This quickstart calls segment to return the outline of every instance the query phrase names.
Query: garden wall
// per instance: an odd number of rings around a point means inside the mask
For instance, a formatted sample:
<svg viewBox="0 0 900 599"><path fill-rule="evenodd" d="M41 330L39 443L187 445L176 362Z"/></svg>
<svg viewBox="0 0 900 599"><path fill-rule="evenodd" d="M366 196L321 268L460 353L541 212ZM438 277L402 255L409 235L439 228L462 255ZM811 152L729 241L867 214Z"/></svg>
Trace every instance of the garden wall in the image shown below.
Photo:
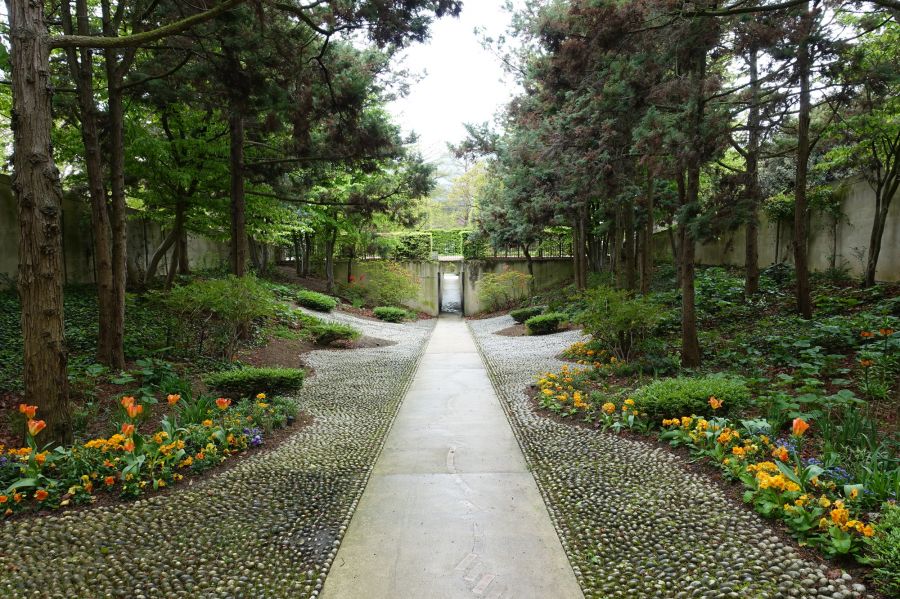
<svg viewBox="0 0 900 599"><path fill-rule="evenodd" d="M823 271L833 268L844 269L854 276L861 277L864 271L875 208L874 190L863 180L851 184L842 205L843 218L836 222L829 216L814 212L811 218L809 232L809 254L810 268L815 271ZM793 265L793 221L771 222L762 215L760 220L759 263L762 268L781 262ZM895 197L889 212L882 243L876 279L883 281L900 281L900 198ZM698 264L744 266L745 227L741 227L733 232L722 236L713 242L698 244L696 258ZM667 233L658 233L657 248L668 247Z"/></svg>
<svg viewBox="0 0 900 599"><path fill-rule="evenodd" d="M428 261L419 261L415 262L396 262L413 275L419 286L418 297L404 304L409 308L435 316L439 313L438 280L439 263ZM348 261L344 261L334 261L335 282L348 282ZM366 261L352 261L352 274L357 277L368 273Z"/></svg>
<svg viewBox="0 0 900 599"><path fill-rule="evenodd" d="M501 259L471 260L465 261L463 290L465 315L473 315L485 309L480 304L478 297L479 281L484 274L502 272L509 269L528 274L527 261L523 258L503 258ZM573 263L571 258L535 258L533 262L535 285L537 290L559 287L569 284L573 279Z"/></svg>
<svg viewBox="0 0 900 599"><path fill-rule="evenodd" d="M63 196L63 247L66 284L95 283L95 277L89 207L84 201L70 196ZM11 188L10 176L0 174L0 286L4 286L17 275L18 263L18 226L15 201ZM148 262L165 235L157 223L133 216L137 213L132 212L128 221L127 238L128 265L130 276L142 276ZM228 245L199 236L188 235L189 260L191 268L212 268L223 264L228 258ZM163 276L167 271L168 259L160 262L158 273Z"/></svg>

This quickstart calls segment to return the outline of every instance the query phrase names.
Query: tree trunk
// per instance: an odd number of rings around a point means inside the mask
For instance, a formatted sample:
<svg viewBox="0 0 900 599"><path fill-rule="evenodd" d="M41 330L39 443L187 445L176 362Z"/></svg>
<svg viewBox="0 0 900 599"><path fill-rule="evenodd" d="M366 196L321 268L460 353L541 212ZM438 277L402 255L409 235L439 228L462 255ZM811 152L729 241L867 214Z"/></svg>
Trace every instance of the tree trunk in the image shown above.
<svg viewBox="0 0 900 599"><path fill-rule="evenodd" d="M530 277L529 284L529 288L530 294L534 294L536 290L536 283L534 275L534 263L529 248L529 244L522 244L522 248L523 254L526 259L528 272Z"/></svg>
<svg viewBox="0 0 900 599"><path fill-rule="evenodd" d="M866 269L863 283L864 287L870 287L874 285L876 281L876 275L878 260L880 255L882 240L891 201L898 188L896 180L892 186L883 186L876 194L876 210L875 217L873 221L867 258ZM887 191L884 187L888 187Z"/></svg>
<svg viewBox="0 0 900 599"><path fill-rule="evenodd" d="M649 294L651 286L653 273L653 242L654 220L654 179L652 173L648 168L645 197L646 221L643 228L643 233L641 237L641 293L645 295Z"/></svg>
<svg viewBox="0 0 900 599"><path fill-rule="evenodd" d="M231 205L231 261L232 273L239 277L245 276L248 249L247 244L246 221L246 203L244 189L244 162L243 155L244 133L244 121L242 113L237 107L233 107L229 117L230 145Z"/></svg>
<svg viewBox="0 0 900 599"><path fill-rule="evenodd" d="M165 281L164 288L167 292L172 288L178 268L177 268L180 256L181 248L180 244L175 243L170 262L169 261L167 275Z"/></svg>
<svg viewBox="0 0 900 599"><path fill-rule="evenodd" d="M811 76L811 56L810 41L813 17L811 6L807 1L806 11L802 18L802 36L797 52L797 66L800 84L798 123L797 161L795 187L794 233L794 257L796 277L796 297L797 311L804 319L812 318L812 308L809 276L808 253L808 203L807 199L808 167L810 148L809 132L810 128L811 102L810 82Z"/></svg>
<svg viewBox="0 0 900 599"><path fill-rule="evenodd" d="M156 273L159 263L168 251L180 238L183 227L184 215L185 211L183 202L176 202L175 219L172 230L166 237L154 253L149 263L145 274L144 283L147 284L152 280ZM175 267L171 265L170 270Z"/></svg>
<svg viewBox="0 0 900 599"><path fill-rule="evenodd" d="M248 252L252 266L258 273L261 269L261 266L258 248L258 244L252 238L248 236L247 241Z"/></svg>
<svg viewBox="0 0 900 599"><path fill-rule="evenodd" d="M746 188L748 208L748 218L745 230L746 235L745 244L745 296L749 297L758 293L760 276L758 242L759 231L758 210L761 197L758 166L760 139L760 109L759 104L760 86L758 76L758 49L753 45L750 50L749 59L751 102L748 118L748 138L746 162Z"/></svg>
<svg viewBox="0 0 900 599"><path fill-rule="evenodd" d="M304 245L303 257L302 276L305 277L309 277L310 273L310 261L312 250L312 237L310 233L304 233L304 239L303 237Z"/></svg>
<svg viewBox="0 0 900 599"><path fill-rule="evenodd" d="M120 370L125 367L124 351L125 303L127 267L127 241L125 185L124 164L125 160L124 137L124 109L122 93L122 75L118 68L118 58L115 50L105 50L105 57L108 86L108 97L110 152L109 160L111 203L110 218L112 234L113 318L105 327L101 321L100 333L102 350L98 349L100 361L114 369Z"/></svg>
<svg viewBox="0 0 900 599"><path fill-rule="evenodd" d="M93 232L94 265L98 300L98 324L97 357L98 361L113 368L121 369L123 365L115 353L116 290L113 254L113 238L106 191L104 185L103 162L100 143L97 105L94 97L93 82L93 52L89 49L66 48L68 67L76 88L81 124L81 135L84 148L84 163L91 206L91 224ZM76 25L73 24L68 2L63 2L61 13L64 33L71 34L88 35L88 9L86 0L76 0L75 7Z"/></svg>
<svg viewBox="0 0 900 599"><path fill-rule="evenodd" d="M302 261L300 245L300 240L298 235L295 231L292 235L292 239L294 252L295 268L296 277L300 277L302 274Z"/></svg>
<svg viewBox="0 0 900 599"><path fill-rule="evenodd" d="M623 207L623 230L624 228L622 257L623 267L623 278L620 286L630 291L634 290L637 286L635 246L635 229L634 206L630 204Z"/></svg>
<svg viewBox="0 0 900 599"><path fill-rule="evenodd" d="M333 294L335 289L334 260L334 253L337 236L337 228L333 228L327 232L325 251L325 270L327 285L327 290L329 294Z"/></svg>
<svg viewBox="0 0 900 599"><path fill-rule="evenodd" d="M188 240L187 229L182 225L181 231L178 239L179 257L178 270L180 275L190 275L190 269L188 249Z"/></svg>
<svg viewBox="0 0 900 599"><path fill-rule="evenodd" d="M22 319L25 401L38 407L38 417L47 423L47 430L38 442L69 443L73 439L68 392L67 365L63 323L62 194L57 167L53 161L51 146L52 115L48 33L44 22L43 3L24 0L10 0L7 5L11 46L12 114L11 122L14 135L13 175L12 186L17 202L17 217L19 225L19 254L18 285L22 307Z"/></svg>

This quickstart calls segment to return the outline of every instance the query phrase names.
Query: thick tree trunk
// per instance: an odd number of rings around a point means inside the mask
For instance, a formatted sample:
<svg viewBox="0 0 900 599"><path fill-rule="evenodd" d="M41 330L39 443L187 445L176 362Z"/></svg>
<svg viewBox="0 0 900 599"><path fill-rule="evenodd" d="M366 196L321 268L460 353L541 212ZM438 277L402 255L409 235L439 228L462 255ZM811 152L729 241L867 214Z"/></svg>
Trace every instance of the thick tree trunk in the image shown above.
<svg viewBox="0 0 900 599"><path fill-rule="evenodd" d="M800 84L798 120L798 135L795 189L794 232L794 257L796 277L796 297L797 311L804 319L812 318L812 306L809 276L808 253L808 203L807 194L810 139L811 93L810 89L811 69L811 52L810 43L813 15L810 3L806 3L806 12L802 19L802 36L797 52L797 66Z"/></svg>
<svg viewBox="0 0 900 599"><path fill-rule="evenodd" d="M94 265L98 300L98 324L97 357L98 361L113 368L121 369L123 365L116 355L114 330L116 319L116 288L113 246L114 242L104 181L103 164L100 142L97 105L94 96L93 84L94 68L92 50L86 49L66 48L66 54L69 70L76 87L81 124L81 134L84 147L84 164L91 206L91 224L93 232ZM88 9L86 0L75 0L76 24L73 24L68 1L63 3L61 12L64 33L71 34L88 35Z"/></svg>
<svg viewBox="0 0 900 599"><path fill-rule="evenodd" d="M333 294L335 290L334 259L334 253L337 236L337 229L333 228L326 233L325 256L325 270L328 293Z"/></svg>
<svg viewBox="0 0 900 599"><path fill-rule="evenodd" d="M100 333L102 350L98 349L101 362L115 369L125 368L124 351L125 303L127 266L127 242L126 219L125 179L124 170L125 154L124 143L124 109L121 85L123 77L119 71L116 51L108 49L105 53L108 87L109 125L110 153L109 160L110 182L110 218L112 234L113 318L105 327L101 321Z"/></svg>
<svg viewBox="0 0 900 599"><path fill-rule="evenodd" d="M242 111L233 106L229 119L230 143L231 207L231 261L232 273L236 276L241 277L245 275L248 249L247 244L246 221L246 203L244 189L244 161L243 156L244 134L244 121Z"/></svg>
<svg viewBox="0 0 900 599"><path fill-rule="evenodd" d="M12 186L17 202L17 217L19 225L19 254L18 285L22 307L22 316L25 401L38 407L38 418L46 421L48 427L39 442L69 443L72 438L63 319L62 196L58 171L52 157L51 143L52 115L48 33L44 22L43 3L24 0L10 0L8 4L12 97L12 127L14 135L13 175Z"/></svg>

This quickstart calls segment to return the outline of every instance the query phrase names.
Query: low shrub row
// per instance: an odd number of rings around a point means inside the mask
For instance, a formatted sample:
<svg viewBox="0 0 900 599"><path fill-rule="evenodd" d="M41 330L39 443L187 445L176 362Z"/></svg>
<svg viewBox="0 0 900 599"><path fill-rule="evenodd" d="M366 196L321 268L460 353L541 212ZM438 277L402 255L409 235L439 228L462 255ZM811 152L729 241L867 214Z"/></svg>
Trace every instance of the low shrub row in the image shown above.
<svg viewBox="0 0 900 599"><path fill-rule="evenodd" d="M557 331L560 325L568 320L568 315L560 312L553 312L534 316L525 321L525 325L527 330L530 335L538 335L549 334Z"/></svg>
<svg viewBox="0 0 900 599"><path fill-rule="evenodd" d="M402 322L410 316L408 312L401 308L380 306L374 309L374 315L379 319L388 322L397 323Z"/></svg>
<svg viewBox="0 0 900 599"><path fill-rule="evenodd" d="M338 304L338 300L330 296L320 293L308 290L302 290L297 293L296 299L299 305L314 310L322 312L331 312Z"/></svg>
<svg viewBox="0 0 900 599"><path fill-rule="evenodd" d="M203 382L207 387L220 393L235 396L248 396L260 389L266 389L273 393L287 393L301 388L305 377L305 371L301 369L272 367L245 367L208 374L203 377Z"/></svg>

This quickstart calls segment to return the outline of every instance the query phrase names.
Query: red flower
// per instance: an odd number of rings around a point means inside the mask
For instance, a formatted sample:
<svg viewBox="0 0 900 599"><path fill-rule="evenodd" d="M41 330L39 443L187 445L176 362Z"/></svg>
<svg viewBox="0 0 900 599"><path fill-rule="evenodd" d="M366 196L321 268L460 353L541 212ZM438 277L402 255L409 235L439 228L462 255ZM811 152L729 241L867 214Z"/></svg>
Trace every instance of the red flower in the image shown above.
<svg viewBox="0 0 900 599"><path fill-rule="evenodd" d="M219 409L224 411L229 407L231 403L231 399L221 398L216 399L216 404Z"/></svg>
<svg viewBox="0 0 900 599"><path fill-rule="evenodd" d="M801 418L794 418L792 425L792 433L796 436L802 436L809 427L809 424Z"/></svg>
<svg viewBox="0 0 900 599"><path fill-rule="evenodd" d="M40 489L35 492L35 499L40 502L44 501L49 495L47 491L43 489Z"/></svg>
<svg viewBox="0 0 900 599"><path fill-rule="evenodd" d="M29 405L23 403L19 405L19 412L25 415L29 419L34 419L37 410L37 406Z"/></svg>
<svg viewBox="0 0 900 599"><path fill-rule="evenodd" d="M46 422L42 420L28 420L27 424L28 432L32 437L35 436L46 427Z"/></svg>

